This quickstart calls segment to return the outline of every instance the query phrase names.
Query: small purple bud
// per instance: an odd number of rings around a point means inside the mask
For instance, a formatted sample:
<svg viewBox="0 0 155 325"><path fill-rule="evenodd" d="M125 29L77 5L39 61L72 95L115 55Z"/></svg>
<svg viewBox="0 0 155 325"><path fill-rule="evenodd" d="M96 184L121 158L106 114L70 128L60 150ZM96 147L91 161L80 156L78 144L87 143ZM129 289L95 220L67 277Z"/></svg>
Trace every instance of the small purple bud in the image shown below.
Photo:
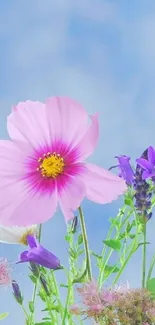
<svg viewBox="0 0 155 325"><path fill-rule="evenodd" d="M48 296L50 296L50 293L47 286L47 283L44 276L42 274L40 277L40 281L42 285L43 288Z"/></svg>
<svg viewBox="0 0 155 325"><path fill-rule="evenodd" d="M148 202L144 202L146 203L144 204L146 209L149 209L151 206L151 201L146 201Z"/></svg>
<svg viewBox="0 0 155 325"><path fill-rule="evenodd" d="M76 233L78 224L78 218L79 217L75 216L72 222L71 229L71 231L73 234Z"/></svg>
<svg viewBox="0 0 155 325"><path fill-rule="evenodd" d="M151 211L148 215L147 213L147 219L150 220L152 216L152 212Z"/></svg>
<svg viewBox="0 0 155 325"><path fill-rule="evenodd" d="M31 265L30 269L34 276L38 277L39 275L39 268L35 263L31 262L30 263L30 267Z"/></svg>
<svg viewBox="0 0 155 325"><path fill-rule="evenodd" d="M21 305L22 305L23 301L23 296L22 298L21 292L19 286L15 280L13 280L12 283L13 294L17 302Z"/></svg>

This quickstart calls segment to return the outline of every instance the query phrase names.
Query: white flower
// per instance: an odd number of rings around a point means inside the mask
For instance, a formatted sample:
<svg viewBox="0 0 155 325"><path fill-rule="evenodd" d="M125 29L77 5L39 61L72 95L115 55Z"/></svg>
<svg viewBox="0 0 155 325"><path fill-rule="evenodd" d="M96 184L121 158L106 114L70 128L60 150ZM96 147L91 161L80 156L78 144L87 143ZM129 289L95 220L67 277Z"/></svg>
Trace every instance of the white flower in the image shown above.
<svg viewBox="0 0 155 325"><path fill-rule="evenodd" d="M27 235L33 235L33 234L37 236L38 232L38 226L36 225L31 225L33 226L25 227L20 227L14 226L16 227L8 227L0 226L0 242L10 244L27 244Z"/></svg>

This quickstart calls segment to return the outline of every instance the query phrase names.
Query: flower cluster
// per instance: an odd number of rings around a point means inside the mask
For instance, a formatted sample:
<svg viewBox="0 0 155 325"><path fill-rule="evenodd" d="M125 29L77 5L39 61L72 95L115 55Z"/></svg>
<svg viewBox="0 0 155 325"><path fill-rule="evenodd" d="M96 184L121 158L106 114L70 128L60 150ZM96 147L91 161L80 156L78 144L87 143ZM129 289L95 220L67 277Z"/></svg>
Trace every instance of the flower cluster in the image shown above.
<svg viewBox="0 0 155 325"><path fill-rule="evenodd" d="M29 246L29 249L21 253L17 263L22 263L27 262L40 265L50 269L57 269L61 268L59 259L41 245L37 239L38 233L37 225L43 223L54 215L58 203L67 222L71 219L75 220L74 228L74 232L77 225L77 220L74 216L73 212L78 208L85 197L95 202L104 204L113 200L125 192L127 188L124 180L104 169L90 163L85 162L86 158L90 156L94 150L98 141L99 133L98 114L89 116L83 107L75 101L65 97L53 97L46 100L46 103L27 101L19 104L13 108L11 113L8 117L7 126L10 138L10 140L0 140L0 167L1 171L0 180L0 242L12 244L24 244ZM7 275L5 272L3 283L7 282ZM91 122L91 125L88 124L88 118Z"/></svg>
<svg viewBox="0 0 155 325"><path fill-rule="evenodd" d="M115 157L118 159L118 165L114 166L110 168L119 167L119 171L118 175L126 181L126 183L129 187L133 187L134 191L133 197L135 200L134 205L140 220L144 222L150 219L153 213L150 211L151 205L152 192L150 189L150 183L145 180L150 179L154 182L155 180L155 149L150 145L143 153L140 158L136 160L137 164L135 170L131 166L130 161L130 157L124 155Z"/></svg>
<svg viewBox="0 0 155 325"><path fill-rule="evenodd" d="M141 167L141 179L145 180L146 179L151 179L154 183L155 179L155 149L151 146L149 146L143 153L140 158L136 159L138 169L139 168ZM113 165L110 169L117 167L118 167L119 171L119 177L123 178L126 181L127 185L132 186L134 182L136 173L131 166L130 161L131 158L125 155L122 155L114 157L118 159L118 165L114 166Z"/></svg>
<svg viewBox="0 0 155 325"><path fill-rule="evenodd" d="M9 264L6 258L1 258L0 261L0 287L1 285L5 285L7 286L11 284L11 272Z"/></svg>
<svg viewBox="0 0 155 325"><path fill-rule="evenodd" d="M32 299L28 304L29 312L24 309L24 298L16 281L12 279L7 259L0 260L0 285L12 285L13 294L18 304L22 306L26 319L26 324L42 324L46 322L36 323L34 315L36 295L40 297L45 304L48 315L42 319L53 324L65 324L72 323L71 315L81 315L94 320L96 324L119 325L155 325L155 303L147 289L131 289L127 287L118 287L114 289L99 289L97 281L92 280L91 260L85 224L81 204L84 198L100 204L108 203L116 199L121 195L131 193L132 199L131 208L124 223L118 213L119 220L113 220L112 225L121 231L121 221L123 226L128 222L127 229L131 228L129 219L133 210L133 203L139 217L146 221L151 218L152 180L155 184L155 149L150 146L137 161L137 165L134 170L130 164L130 157L124 155L116 157L118 161L119 175L115 175L101 167L87 162L87 158L92 154L97 144L99 132L98 114L89 116L81 105L67 97L51 97L44 103L28 101L16 105L8 117L7 126L10 140L0 140L0 242L10 244L21 244L26 246L19 256L15 264L29 263L30 278L34 285L34 291ZM67 224L72 219L72 224L65 238L69 245L69 258L70 270L68 278L68 284L63 286L68 289L65 307L60 300L60 296L55 277L55 270L64 269L61 265L59 258L43 246L40 241L42 224L54 215L59 205ZM108 256L104 261L104 251L101 256L91 252L97 259L100 270L99 281L102 286L107 267L109 274L118 272L116 279L117 280L129 259L135 251L138 242L136 234L130 234L134 244L126 258L127 246L123 251L123 262L120 267L108 265ZM122 232L122 236L102 241L111 249L116 250L122 255L122 246L121 239L126 237ZM75 304L71 306L68 313L67 309L73 298L71 284L79 283L86 282L82 287L77 289L81 299L81 305ZM85 259L80 272L77 270L78 258L85 253ZM145 259L144 257L142 286L145 286ZM79 220L73 213L79 211ZM82 232L78 235L78 227L79 223ZM74 245L73 235L78 239Z"/></svg>
<svg viewBox="0 0 155 325"><path fill-rule="evenodd" d="M145 150L143 154L142 153L142 158L138 159L137 161L138 163L136 167L135 178L133 183L135 191L134 198L135 196L135 206L140 220L143 221L147 220L146 221L150 219L152 215L152 212L149 212L149 210L151 206L151 201L152 193L150 190L150 184L146 182L146 181L143 177L144 172L142 167L138 164L141 159L145 160L143 159L147 160L148 156L148 150Z"/></svg>
<svg viewBox="0 0 155 325"><path fill-rule="evenodd" d="M113 325L123 324L130 325L150 325L154 324L155 320L155 302L152 298L150 292L145 289L131 289L122 287L109 290L103 289L99 291L97 287L97 283L93 280L94 281L84 284L82 288L77 289L80 295L83 307L78 305L74 305L70 307L70 312L75 315L82 315L95 320L97 324L98 323L102 322L106 324Z"/></svg>

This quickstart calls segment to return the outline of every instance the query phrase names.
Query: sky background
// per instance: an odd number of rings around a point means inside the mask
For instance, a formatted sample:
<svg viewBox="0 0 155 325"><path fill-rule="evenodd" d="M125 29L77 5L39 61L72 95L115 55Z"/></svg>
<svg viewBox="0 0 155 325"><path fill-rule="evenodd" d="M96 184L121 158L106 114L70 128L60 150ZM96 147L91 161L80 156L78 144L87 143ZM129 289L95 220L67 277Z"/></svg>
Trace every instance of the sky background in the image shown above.
<svg viewBox="0 0 155 325"><path fill-rule="evenodd" d="M100 130L100 140L91 161L107 168L115 163L114 155L125 154L131 156L133 160L140 155L149 144L155 145L155 32L155 0L149 0L112 0L43 0L1 0L0 5L0 120L0 139L7 139L6 118L10 111L12 105L28 99L44 101L47 97L55 95L64 95L74 98L82 104L89 113L99 112ZM104 206L85 201L83 205L91 249L101 252L102 241L105 237L109 226L108 218L116 215L120 202L118 201ZM43 234L43 244L61 258L62 263L66 263L67 257L67 247L64 243L66 228L63 216L58 212L49 222L44 225ZM11 296L11 289L0 288L0 312L10 311L10 317L3 321L5 325L16 324L24 324L22 313ZM140 262L140 251L132 260L122 277L122 281L129 280L131 286L140 286L141 277L139 272ZM27 266L14 266L13 276L18 282L27 300L31 295L31 282L26 278ZM1 256L6 256L10 262L15 262L22 247L0 244L0 250ZM153 216L148 225L148 236L151 243L148 250L148 261L155 250L155 221Z"/></svg>

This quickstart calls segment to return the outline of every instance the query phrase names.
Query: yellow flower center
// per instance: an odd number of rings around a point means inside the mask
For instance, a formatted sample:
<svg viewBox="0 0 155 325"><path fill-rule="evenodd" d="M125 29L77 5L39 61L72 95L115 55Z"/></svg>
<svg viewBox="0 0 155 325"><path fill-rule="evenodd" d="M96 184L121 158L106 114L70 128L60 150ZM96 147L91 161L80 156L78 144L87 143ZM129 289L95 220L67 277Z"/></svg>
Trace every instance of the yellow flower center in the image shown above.
<svg viewBox="0 0 155 325"><path fill-rule="evenodd" d="M52 155L49 151L46 155L45 153L43 158L39 158L38 161L40 164L40 165L37 169L37 171L40 171L42 176L44 177L51 178L55 178L60 174L63 172L64 168L64 159L59 155L61 154L56 154L55 151Z"/></svg>
<svg viewBox="0 0 155 325"><path fill-rule="evenodd" d="M34 235L34 230L32 229L30 229L26 231L21 237L19 243L24 244L22 245L27 245L28 244L27 241L27 236L30 235Z"/></svg>

